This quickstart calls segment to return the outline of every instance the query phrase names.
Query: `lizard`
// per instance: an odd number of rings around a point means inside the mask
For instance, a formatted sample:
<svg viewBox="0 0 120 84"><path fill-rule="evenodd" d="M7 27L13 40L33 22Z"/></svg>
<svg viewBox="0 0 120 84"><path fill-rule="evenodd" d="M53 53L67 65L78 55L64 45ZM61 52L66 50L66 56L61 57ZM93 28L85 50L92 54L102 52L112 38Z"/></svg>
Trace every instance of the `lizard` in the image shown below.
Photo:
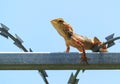
<svg viewBox="0 0 120 84"><path fill-rule="evenodd" d="M88 64L87 60L90 59L86 57L85 49L86 50L92 50L93 47L97 45L101 45L103 46L99 49L99 52L107 52L107 48L106 45L103 45L102 44L104 43L102 42L96 37L92 38L92 39L88 37L80 35L74 32L72 26L66 22L65 22L63 18L57 18L55 19L54 19L50 21L53 26L57 31L64 39L66 44L66 52L69 52L70 50L70 46L74 47L78 49L78 51L82 52L81 57L80 56L81 61L87 64Z"/></svg>

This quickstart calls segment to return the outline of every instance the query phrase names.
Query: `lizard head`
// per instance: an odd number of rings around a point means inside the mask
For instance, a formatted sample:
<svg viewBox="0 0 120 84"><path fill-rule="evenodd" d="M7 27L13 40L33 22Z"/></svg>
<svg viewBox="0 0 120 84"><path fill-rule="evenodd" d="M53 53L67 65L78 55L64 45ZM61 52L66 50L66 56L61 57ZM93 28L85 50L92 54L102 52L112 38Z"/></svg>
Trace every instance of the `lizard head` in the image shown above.
<svg viewBox="0 0 120 84"><path fill-rule="evenodd" d="M72 27L61 18L56 18L58 19L54 19L50 21L53 26L57 31L59 34L65 38L71 37L73 33L73 31Z"/></svg>

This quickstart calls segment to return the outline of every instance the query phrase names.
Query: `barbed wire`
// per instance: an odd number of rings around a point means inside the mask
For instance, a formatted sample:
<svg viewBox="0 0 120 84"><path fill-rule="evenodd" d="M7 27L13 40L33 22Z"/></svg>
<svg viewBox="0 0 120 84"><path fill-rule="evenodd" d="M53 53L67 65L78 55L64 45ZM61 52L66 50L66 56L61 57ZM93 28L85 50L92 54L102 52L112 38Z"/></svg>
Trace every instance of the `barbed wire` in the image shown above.
<svg viewBox="0 0 120 84"><path fill-rule="evenodd" d="M6 38L9 39L7 38L11 38L14 42L14 43L17 47L21 49L25 52L33 52L33 51L30 47L29 51L22 45L23 41L16 33L15 36L15 37L7 31L9 31L9 28L3 24L1 23L0 22L1 27L0 28L0 35L1 35ZM49 84L46 78L47 76L48 78L48 76L45 70L38 70L38 71L40 74L42 78L46 84Z"/></svg>

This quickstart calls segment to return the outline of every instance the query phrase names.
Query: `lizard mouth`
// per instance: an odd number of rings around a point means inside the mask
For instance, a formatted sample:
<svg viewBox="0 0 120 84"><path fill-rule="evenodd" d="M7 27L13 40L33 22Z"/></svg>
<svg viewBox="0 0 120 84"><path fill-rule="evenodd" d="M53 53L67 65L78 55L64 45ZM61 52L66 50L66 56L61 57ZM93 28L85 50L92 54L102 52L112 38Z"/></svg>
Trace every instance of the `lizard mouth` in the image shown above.
<svg viewBox="0 0 120 84"><path fill-rule="evenodd" d="M51 23L55 23L55 21L53 20L50 21Z"/></svg>
<svg viewBox="0 0 120 84"><path fill-rule="evenodd" d="M55 27L57 24L58 23L54 20L52 20L50 21L53 26Z"/></svg>

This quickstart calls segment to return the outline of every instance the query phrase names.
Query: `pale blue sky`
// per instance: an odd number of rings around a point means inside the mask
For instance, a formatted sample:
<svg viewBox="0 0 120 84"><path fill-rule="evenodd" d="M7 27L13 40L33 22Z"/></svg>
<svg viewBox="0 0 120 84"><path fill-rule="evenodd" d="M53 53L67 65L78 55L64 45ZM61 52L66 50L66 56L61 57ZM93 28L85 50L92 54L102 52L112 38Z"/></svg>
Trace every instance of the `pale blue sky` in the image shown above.
<svg viewBox="0 0 120 84"><path fill-rule="evenodd" d="M113 33L117 36L119 36L120 34L119 30L120 26L120 1L118 0L58 0L7 0L0 0L0 22L6 25L10 28L10 31L8 31L14 35L15 33L19 35L24 41L24 46L28 48L32 48L34 52L64 52L65 50L65 46L63 38L60 37L56 31L52 26L50 23L50 20L60 17L64 18L65 20L73 26L75 32L79 34L91 37L97 36L99 38L103 41L105 41L105 37ZM80 79L78 84L102 84L119 84L120 72L119 70L87 70L84 74L79 74L78 78ZM0 84L44 84L44 83L41 77L36 70L32 71L0 71ZM49 77L47 78L50 84L66 84L68 80L71 73L71 72L75 72L74 70L64 71L59 71L47 70L47 73ZM21 50L17 48L17 47L13 45L13 41L0 37L0 42L1 40L0 47L1 45L0 51L3 52L21 52ZM109 49L109 52L119 52L120 50L120 42L118 41L117 41L115 46ZM71 52L78 52L75 48L71 48Z"/></svg>

